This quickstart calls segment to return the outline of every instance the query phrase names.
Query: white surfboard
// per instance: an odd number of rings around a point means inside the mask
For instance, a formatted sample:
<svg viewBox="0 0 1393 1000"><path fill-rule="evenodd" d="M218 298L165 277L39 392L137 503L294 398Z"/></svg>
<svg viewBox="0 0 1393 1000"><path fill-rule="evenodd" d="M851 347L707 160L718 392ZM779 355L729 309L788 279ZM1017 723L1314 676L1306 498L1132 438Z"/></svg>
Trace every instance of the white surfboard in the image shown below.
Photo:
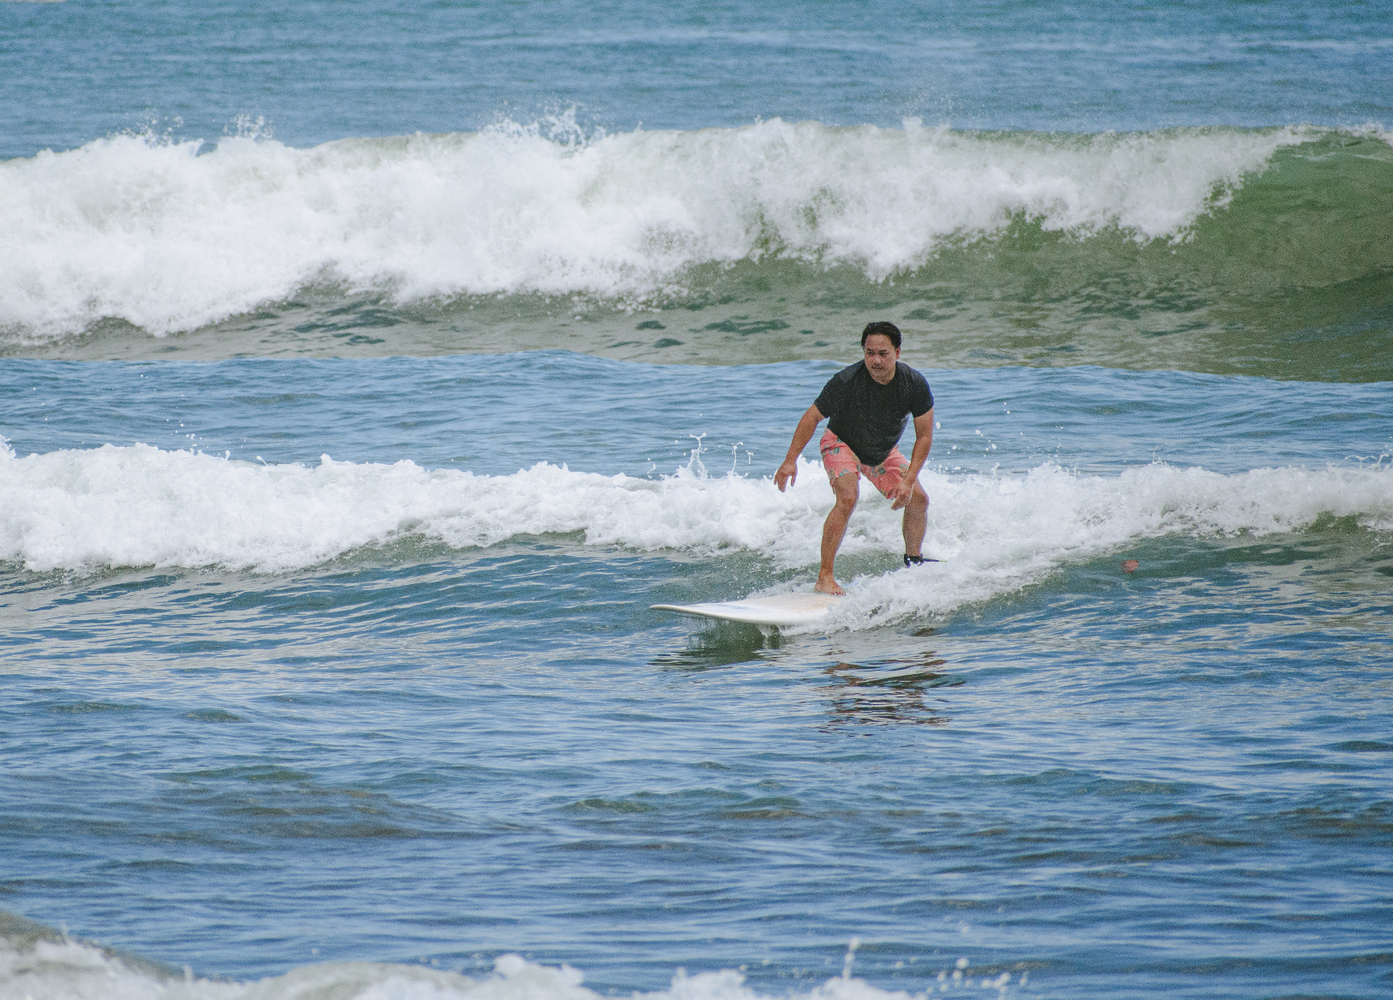
<svg viewBox="0 0 1393 1000"><path fill-rule="evenodd" d="M650 608L734 622L776 626L794 626L812 624L825 617L840 597L821 593L789 593L758 597L750 597L734 601L679 605L657 604Z"/></svg>

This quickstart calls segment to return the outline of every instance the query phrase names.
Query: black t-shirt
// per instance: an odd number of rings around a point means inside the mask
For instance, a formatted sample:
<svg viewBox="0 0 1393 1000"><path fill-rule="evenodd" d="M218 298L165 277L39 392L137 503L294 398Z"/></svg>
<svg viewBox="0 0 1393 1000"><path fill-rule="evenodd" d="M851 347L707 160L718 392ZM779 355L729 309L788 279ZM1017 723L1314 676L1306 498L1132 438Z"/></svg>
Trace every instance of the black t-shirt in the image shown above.
<svg viewBox="0 0 1393 1000"><path fill-rule="evenodd" d="M934 407L933 397L926 379L918 372L902 362L897 362L895 376L886 386L876 382L862 360L833 375L813 404L829 421L829 429L849 446L863 464L879 465L896 446L905 428L908 416L919 417Z"/></svg>

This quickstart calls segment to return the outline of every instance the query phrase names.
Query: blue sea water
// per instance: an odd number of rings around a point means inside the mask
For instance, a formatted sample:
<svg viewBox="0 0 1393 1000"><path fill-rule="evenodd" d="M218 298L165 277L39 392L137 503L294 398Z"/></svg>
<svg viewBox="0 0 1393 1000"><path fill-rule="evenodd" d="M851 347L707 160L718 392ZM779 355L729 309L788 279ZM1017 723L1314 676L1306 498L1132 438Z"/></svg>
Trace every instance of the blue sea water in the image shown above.
<svg viewBox="0 0 1393 1000"><path fill-rule="evenodd" d="M578 1000L626 992L685 1000L981 995L1008 997L1375 997L1393 987L1393 147L1393 37L1383 5L995 4L148 3L0 4L0 523L0 997L495 998ZM897 515L865 488L837 566L851 593L818 628L713 627L648 606L811 589L830 492L811 446L787 494L770 481L797 418L878 318L894 319L936 396L926 567L903 568Z"/></svg>

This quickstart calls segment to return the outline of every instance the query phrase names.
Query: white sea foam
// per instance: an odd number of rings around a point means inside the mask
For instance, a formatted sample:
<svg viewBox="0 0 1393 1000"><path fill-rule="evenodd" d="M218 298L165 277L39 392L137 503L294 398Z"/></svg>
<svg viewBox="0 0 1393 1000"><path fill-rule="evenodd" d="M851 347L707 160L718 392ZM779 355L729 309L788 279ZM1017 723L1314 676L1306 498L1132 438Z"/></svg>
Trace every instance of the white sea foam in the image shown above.
<svg viewBox="0 0 1393 1000"><path fill-rule="evenodd" d="M502 477L422 468L407 460L388 465L321 460L319 465L265 465L142 445L61 451L23 457L0 445L0 559L21 562L32 571L120 566L224 567L268 573L298 570L353 552L415 537L461 549L493 545L517 535L582 532L586 544L712 556L751 551L784 568L816 566L821 524L833 498L820 467L805 462L790 492L780 493L769 479L702 475L685 468L660 480L577 472L544 463ZM1299 532L1323 516L1351 517L1368 530L1393 531L1393 468L1259 469L1228 475L1161 464L1132 468L1115 477L1082 475L1046 463L1019 477L925 471L921 478L932 499L926 549L945 563L858 580L844 619L852 625L903 614L942 611L1028 586L1061 566L1089 561L1146 538ZM842 548L846 554L900 552L899 515L868 490Z"/></svg>
<svg viewBox="0 0 1393 1000"><path fill-rule="evenodd" d="M1048 229L1085 233L1116 226L1142 239L1179 237L1202 214L1213 209L1279 148L1312 137L1308 130L1195 130L1089 136L957 133L906 122L904 129L840 128L775 120L737 129L627 133L555 142L539 129L505 125L474 134L343 140L304 151L244 136L225 139L210 151L200 144L117 135L71 151L0 162L0 328L30 339L68 334L102 317L120 317L158 336L218 321L322 281L411 301L439 296L524 292L585 293L635 302L678 286L687 267L779 255L824 264L849 264L877 280L925 263L947 239L970 239L999 231L1015 217L1031 217Z"/></svg>
<svg viewBox="0 0 1393 1000"><path fill-rule="evenodd" d="M843 622L854 627L912 614L946 611L1033 585L1061 567L1116 553L1144 540L1171 536L1198 537L1265 536L1304 530L1323 517L1352 518L1365 530L1385 532L1393 528L1393 469L1384 466L1369 468L1264 468L1228 475L1159 463L1132 468L1115 477L1083 476L1047 463L1020 477L926 475L922 478L934 501L924 548L946 562L855 581L851 598L839 612ZM888 548L898 539L894 522L881 521L877 539Z"/></svg>
<svg viewBox="0 0 1393 1000"><path fill-rule="evenodd" d="M584 986L582 973L567 966L553 967L531 963L507 953L496 960L494 975L474 977L426 966L363 962L331 963L299 967L284 975L251 982L211 981L188 974L182 978L136 967L89 945L74 941L42 940L27 944L0 941L0 996L49 1000L297 1000L332 997L341 1000L599 1000L602 995ZM910 1000L914 997L967 995L992 998L1010 997L1024 979L1011 973L975 974L963 959L952 969L926 968L921 992L884 991L846 973L787 997L811 1000ZM687 976L679 970L667 990L632 994L641 1000L761 1000L762 995L744 984L744 977L734 970Z"/></svg>

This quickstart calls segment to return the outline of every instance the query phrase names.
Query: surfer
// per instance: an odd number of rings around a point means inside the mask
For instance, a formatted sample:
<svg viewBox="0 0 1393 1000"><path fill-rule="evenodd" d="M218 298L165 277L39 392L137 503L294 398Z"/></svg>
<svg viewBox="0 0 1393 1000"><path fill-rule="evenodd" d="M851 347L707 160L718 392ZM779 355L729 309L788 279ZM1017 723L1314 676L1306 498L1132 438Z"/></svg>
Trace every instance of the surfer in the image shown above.
<svg viewBox="0 0 1393 1000"><path fill-rule="evenodd" d="M925 562L921 549L925 532L928 499L917 478L932 444L934 400L928 383L918 371L900 362L901 331L890 322L871 322L862 332L863 359L833 376L798 422L788 453L774 476L780 492L797 479L797 459L823 419L829 420L819 446L836 503L824 522L817 591L833 594L845 593L833 577L833 564L859 496L859 479L862 474L892 503L892 509L903 509L904 564L908 566ZM913 417L916 438L909 460L897 448L908 417Z"/></svg>

